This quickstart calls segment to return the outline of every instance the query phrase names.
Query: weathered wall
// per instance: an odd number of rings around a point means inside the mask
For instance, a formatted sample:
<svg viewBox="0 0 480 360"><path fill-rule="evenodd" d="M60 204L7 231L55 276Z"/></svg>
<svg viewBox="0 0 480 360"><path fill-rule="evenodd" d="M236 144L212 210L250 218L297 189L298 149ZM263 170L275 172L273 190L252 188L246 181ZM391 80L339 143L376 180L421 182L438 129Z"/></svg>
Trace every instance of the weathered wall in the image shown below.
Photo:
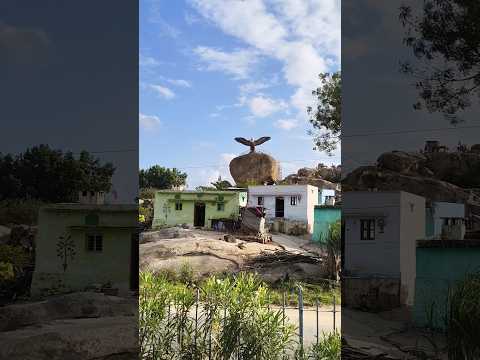
<svg viewBox="0 0 480 360"><path fill-rule="evenodd" d="M369 311L382 311L394 309L400 306L400 278L391 278L369 277L365 278L361 277L344 277L342 280L342 306Z"/></svg>
<svg viewBox="0 0 480 360"><path fill-rule="evenodd" d="M425 198L406 192L401 192L401 201L400 245L400 262L401 284L401 303L409 306L413 306L415 289L416 257L416 241L425 238Z"/></svg>
<svg viewBox="0 0 480 360"><path fill-rule="evenodd" d="M42 295L48 292L67 290L83 290L86 286L111 282L113 287L118 288L122 291L128 291L130 287L130 273L139 271L136 269L130 269L131 255L131 242L132 236L138 223L138 210L112 211L95 211L79 206L78 210L66 209L61 210L41 209L39 213L38 232L36 240L36 262L31 289L32 296ZM63 260L57 255L57 245L60 237L65 235L69 233L73 242L75 253L72 259L68 259L66 272L62 268ZM86 233L93 232L103 234L103 252L89 252L86 248ZM99 217L99 223L96 229L84 227L86 214L96 213ZM77 227L72 229L71 225Z"/></svg>
<svg viewBox="0 0 480 360"><path fill-rule="evenodd" d="M200 202L205 203L205 226L211 227L211 219L229 218L233 216L238 217L241 204L245 204L247 200L247 196L245 192L238 193L238 192L223 191L213 192L157 192L155 196L154 207L154 214L153 227L166 226L173 226L183 224L194 225L194 208L196 202ZM219 195L224 196L224 210L219 211L217 208L217 200ZM175 195L181 195L179 200L182 204L182 210L175 210ZM165 204L167 207L168 213L165 212Z"/></svg>
<svg viewBox="0 0 480 360"><path fill-rule="evenodd" d="M414 312L414 320L416 325L421 326L433 326L439 328L444 328L445 322L447 298L449 289L458 281L464 278L466 274L480 270L480 246L470 247L417 247L416 254L416 284Z"/></svg>
<svg viewBox="0 0 480 360"><path fill-rule="evenodd" d="M316 206L314 211L314 230L312 240L316 242L323 243L325 242L325 237L328 233L329 225L341 219L341 207Z"/></svg>

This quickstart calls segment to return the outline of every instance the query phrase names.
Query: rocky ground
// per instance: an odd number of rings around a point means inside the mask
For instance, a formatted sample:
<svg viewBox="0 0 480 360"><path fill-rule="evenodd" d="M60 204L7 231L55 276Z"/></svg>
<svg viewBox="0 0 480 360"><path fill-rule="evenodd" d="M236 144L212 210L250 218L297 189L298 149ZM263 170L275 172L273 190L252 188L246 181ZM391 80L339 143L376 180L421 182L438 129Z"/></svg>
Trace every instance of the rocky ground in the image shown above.
<svg viewBox="0 0 480 360"><path fill-rule="evenodd" d="M220 232L179 228L175 227L156 231L143 233L140 242L140 269L145 270L149 269L156 272L165 269L178 271L184 263L188 263L196 275L202 277L217 273L232 273L244 270L257 272L263 279L271 283L287 278L305 281L319 279L325 276L321 250L304 239L285 235L273 235L271 243L264 244L240 240L231 235L225 238L225 234Z"/></svg>
<svg viewBox="0 0 480 360"><path fill-rule="evenodd" d="M0 359L42 360L79 359L136 359L138 343L138 306L137 299L133 296L126 298L105 295L100 293L83 292L52 297L38 302L22 303L0 307Z"/></svg>

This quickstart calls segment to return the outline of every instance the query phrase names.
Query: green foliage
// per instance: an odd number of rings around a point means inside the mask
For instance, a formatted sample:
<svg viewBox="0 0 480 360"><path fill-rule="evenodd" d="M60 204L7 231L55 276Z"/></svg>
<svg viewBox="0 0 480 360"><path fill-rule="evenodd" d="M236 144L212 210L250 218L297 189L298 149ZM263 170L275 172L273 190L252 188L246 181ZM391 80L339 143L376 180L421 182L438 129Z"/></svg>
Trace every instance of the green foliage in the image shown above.
<svg viewBox="0 0 480 360"><path fill-rule="evenodd" d="M171 169L162 167L158 165L155 165L147 169L140 169L139 174L139 184L141 189L148 188L164 189L168 189L186 184L187 174L182 172L175 168Z"/></svg>
<svg viewBox="0 0 480 360"><path fill-rule="evenodd" d="M313 136L315 148L320 151L324 151L330 155L336 148L340 140L341 130L341 72L337 72L332 74L328 73L323 73L319 74L321 86L311 93L316 97L317 103L315 107L308 107L307 111L310 116L310 122L314 128L308 133Z"/></svg>
<svg viewBox="0 0 480 360"><path fill-rule="evenodd" d="M148 187L146 188L140 188L140 193L139 198L145 200L145 199L149 200L153 200L155 198L155 194L158 189L152 188L153 187Z"/></svg>
<svg viewBox="0 0 480 360"><path fill-rule="evenodd" d="M24 250L24 248L20 246L6 245L2 244L0 247L0 298L7 299L13 298L15 294L20 295L29 290L25 286L25 268L31 265L33 261L30 254Z"/></svg>
<svg viewBox="0 0 480 360"><path fill-rule="evenodd" d="M337 278L337 264L339 260L341 253L341 219L335 222L330 224L327 232L324 237L323 241L326 245L327 255L327 260L329 264L330 272L330 276L335 279Z"/></svg>
<svg viewBox="0 0 480 360"><path fill-rule="evenodd" d="M292 349L293 343L294 327L288 323L284 325L281 311L268 309L268 288L253 275L241 274L235 278L220 279L212 276L204 282L199 293L198 324L195 323L195 311L196 293L194 289L185 285L171 282L162 274L155 275L149 272L141 272L140 277L139 337L142 359L205 359L210 351L213 359L227 359L233 356L242 359L263 359L267 360L282 359L284 351Z"/></svg>
<svg viewBox="0 0 480 360"><path fill-rule="evenodd" d="M79 191L85 190L98 191L109 191L111 187L111 179L115 170L111 163L101 165L99 160L86 151L82 152L77 160L71 152L64 153L59 150L53 150L47 145L39 145L28 149L24 152L15 156L8 154L4 155L0 154L0 200L11 199L35 199L47 202L68 202L77 200Z"/></svg>
<svg viewBox="0 0 480 360"><path fill-rule="evenodd" d="M419 16L415 15L416 11L410 6L400 6L400 19L406 30L404 44L411 49L418 63L414 65L407 63L402 64L401 69L416 79L416 86L420 100L414 106L415 110L425 107L430 112L440 112L453 124L460 122L458 114L471 106L471 98L477 98L480 93L480 30L478 26L478 19L480 15L480 8L477 1L471 0L426 0L421 3L423 7Z"/></svg>
<svg viewBox="0 0 480 360"><path fill-rule="evenodd" d="M220 178L216 181L211 183L213 187L217 190L224 190L233 186L232 185L228 180L223 180Z"/></svg>
<svg viewBox="0 0 480 360"><path fill-rule="evenodd" d="M0 247L0 262L8 263L12 264L15 271L20 270L26 266L32 263L32 260L30 254L24 250L24 248L20 246L7 245L1 244Z"/></svg>
<svg viewBox="0 0 480 360"><path fill-rule="evenodd" d="M480 272L468 275L453 288L449 296L449 306L447 318L447 338L448 358L452 360L471 360L480 358L480 300L479 296L480 292Z"/></svg>
<svg viewBox="0 0 480 360"><path fill-rule="evenodd" d="M37 225L38 213L40 207L46 203L36 200L31 200L13 199L11 200L6 200L0 201L0 224L6 225L10 224L14 224Z"/></svg>
<svg viewBox="0 0 480 360"><path fill-rule="evenodd" d="M318 344L313 345L307 352L309 359L316 360L341 360L341 335L337 332L327 333L323 332Z"/></svg>
<svg viewBox="0 0 480 360"><path fill-rule="evenodd" d="M4 262L0 261L0 284L3 282L12 280L15 276L13 264L12 264L8 262Z"/></svg>

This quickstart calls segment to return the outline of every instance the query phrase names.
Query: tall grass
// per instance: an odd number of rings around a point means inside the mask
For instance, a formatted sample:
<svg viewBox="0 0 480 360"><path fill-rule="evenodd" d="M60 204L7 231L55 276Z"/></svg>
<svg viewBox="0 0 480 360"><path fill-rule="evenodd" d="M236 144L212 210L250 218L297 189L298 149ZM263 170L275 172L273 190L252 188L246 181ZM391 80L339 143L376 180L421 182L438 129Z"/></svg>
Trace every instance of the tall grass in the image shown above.
<svg viewBox="0 0 480 360"><path fill-rule="evenodd" d="M295 343L293 339L295 328L284 319L281 310L268 309L268 288L252 274L241 274L237 277L221 279L213 277L206 280L198 291L183 284L173 283L163 274L155 275L149 272L141 272L140 277L140 285L139 334L142 359L243 359L248 360L261 359L270 360L283 359L285 352L293 350ZM199 302L195 301L198 295Z"/></svg>
<svg viewBox="0 0 480 360"><path fill-rule="evenodd" d="M449 300L449 309L447 317L447 339L448 355L450 360L467 360L480 359L480 272L469 274L450 291Z"/></svg>

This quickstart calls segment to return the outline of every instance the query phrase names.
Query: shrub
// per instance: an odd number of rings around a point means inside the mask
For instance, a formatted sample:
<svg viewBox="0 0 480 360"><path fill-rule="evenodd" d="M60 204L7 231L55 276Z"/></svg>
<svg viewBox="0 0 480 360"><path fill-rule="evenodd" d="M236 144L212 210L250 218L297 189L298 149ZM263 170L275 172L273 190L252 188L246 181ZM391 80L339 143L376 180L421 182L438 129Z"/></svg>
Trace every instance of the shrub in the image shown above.
<svg viewBox="0 0 480 360"><path fill-rule="evenodd" d="M6 225L11 224L37 225L38 214L39 208L46 203L36 200L4 200L0 202L0 224Z"/></svg>
<svg viewBox="0 0 480 360"><path fill-rule="evenodd" d="M268 309L268 288L254 276L250 274L241 274L235 278L219 279L213 276L207 279L198 293L192 288L180 283L172 283L162 274L155 275L144 271L140 276L140 305L139 312L141 359L205 359L210 352L212 359L227 359L233 356L244 360L263 359L268 360L281 359L285 351L291 349L293 345L292 339L294 332L294 326L285 324L281 311ZM195 304L198 295L200 300L197 308ZM196 310L199 321L195 321Z"/></svg>
<svg viewBox="0 0 480 360"><path fill-rule="evenodd" d="M480 358L480 342L479 338L480 330L480 272L468 275L461 281L451 290L448 302L449 306L447 318L447 336L448 358L452 360L471 360Z"/></svg>

